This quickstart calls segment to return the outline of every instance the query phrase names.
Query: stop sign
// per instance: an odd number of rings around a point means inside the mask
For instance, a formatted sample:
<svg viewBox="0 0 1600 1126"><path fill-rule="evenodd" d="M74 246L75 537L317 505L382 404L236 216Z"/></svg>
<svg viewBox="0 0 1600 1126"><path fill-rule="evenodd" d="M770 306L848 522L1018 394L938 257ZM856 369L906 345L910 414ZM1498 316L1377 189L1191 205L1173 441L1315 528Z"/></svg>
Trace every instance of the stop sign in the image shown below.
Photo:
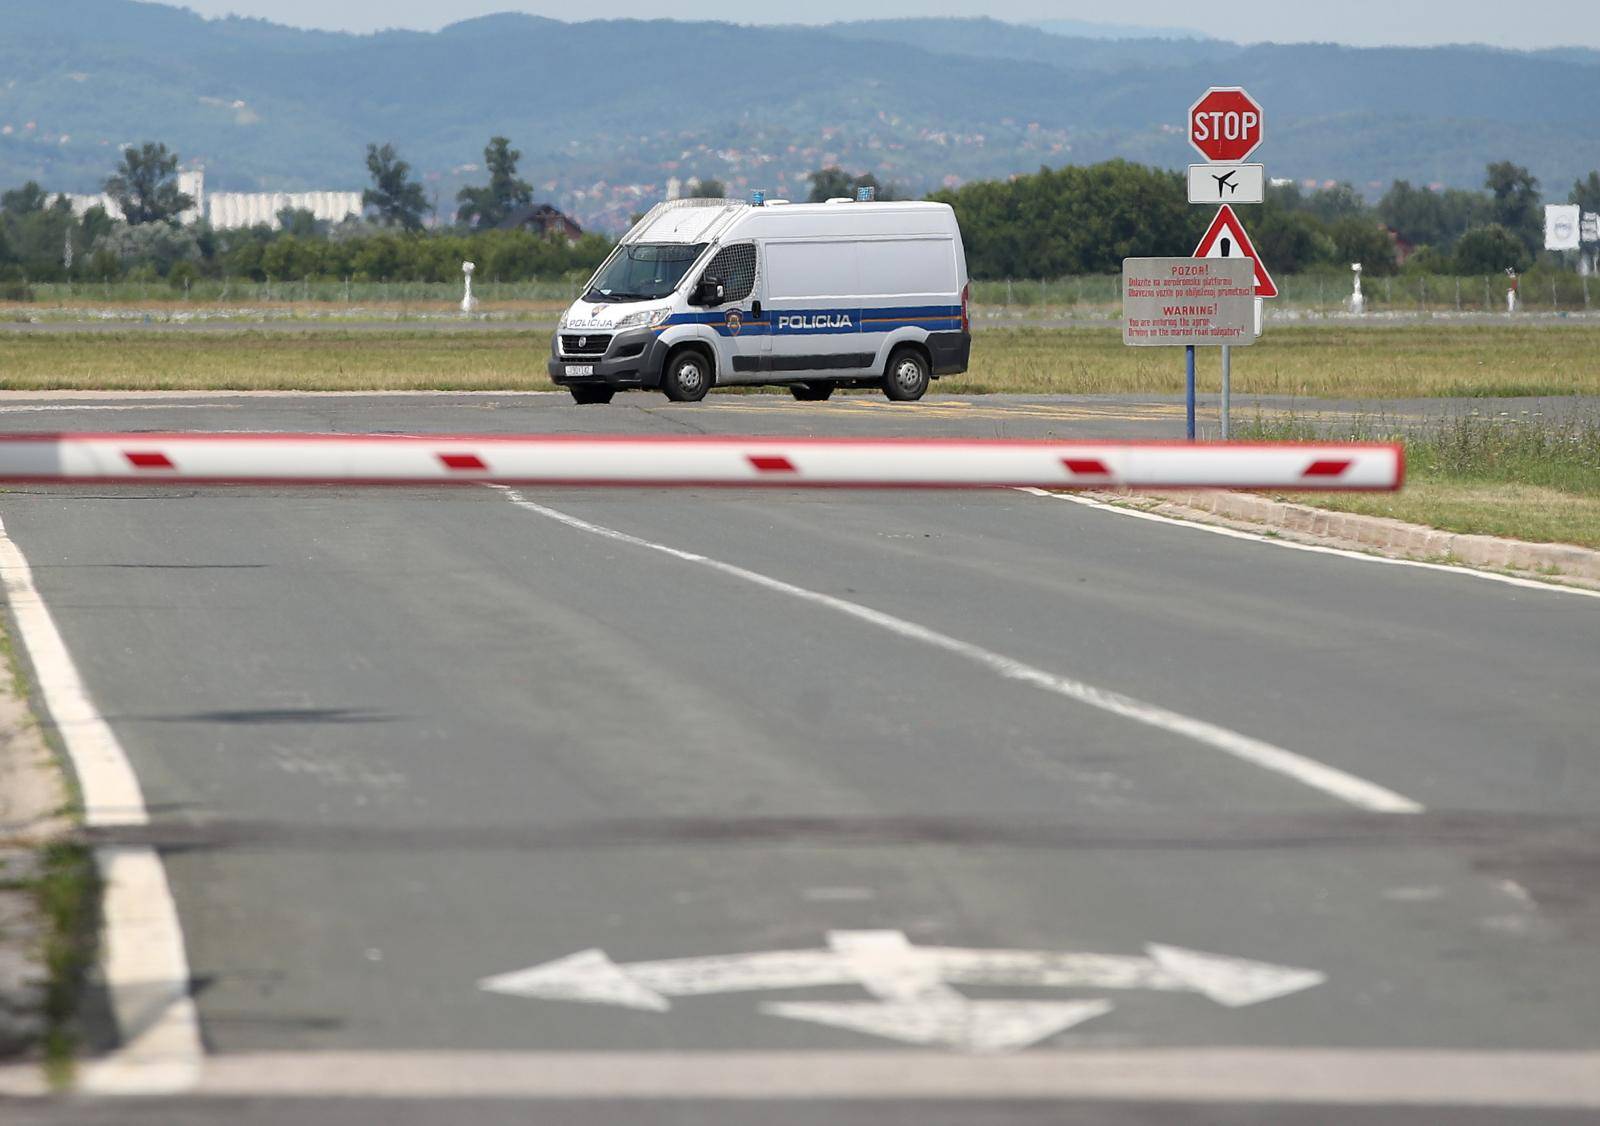
<svg viewBox="0 0 1600 1126"><path fill-rule="evenodd" d="M1244 161L1261 144L1263 137L1263 114L1260 105L1241 87L1212 87L1192 106L1189 115L1189 139L1194 148L1210 161L1220 163Z"/></svg>

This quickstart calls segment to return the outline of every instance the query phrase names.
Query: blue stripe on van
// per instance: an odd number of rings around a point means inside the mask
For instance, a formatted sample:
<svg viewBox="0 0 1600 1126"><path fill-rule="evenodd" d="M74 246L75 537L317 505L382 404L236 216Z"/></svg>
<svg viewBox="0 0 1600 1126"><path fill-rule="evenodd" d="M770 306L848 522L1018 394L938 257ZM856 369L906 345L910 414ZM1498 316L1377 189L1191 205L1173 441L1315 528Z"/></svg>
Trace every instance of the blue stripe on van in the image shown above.
<svg viewBox="0 0 1600 1126"><path fill-rule="evenodd" d="M931 331L960 330L961 306L938 305L933 306L803 309L765 309L759 321L747 310L739 310L740 330L736 333L729 329L726 312L681 313L672 315L662 327L679 324L707 325L724 337L749 334L806 335L853 333L884 333L907 327L916 327Z"/></svg>

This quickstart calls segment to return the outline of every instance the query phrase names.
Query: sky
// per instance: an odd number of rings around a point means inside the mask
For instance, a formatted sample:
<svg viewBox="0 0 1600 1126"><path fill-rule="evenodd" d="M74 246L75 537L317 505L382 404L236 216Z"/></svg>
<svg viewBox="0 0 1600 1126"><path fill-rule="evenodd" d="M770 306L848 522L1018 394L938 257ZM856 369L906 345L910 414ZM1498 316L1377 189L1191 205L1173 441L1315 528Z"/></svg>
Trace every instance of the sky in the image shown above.
<svg viewBox="0 0 1600 1126"><path fill-rule="evenodd" d="M1234 0L1210 6L1187 0L1141 0L1135 5L1109 6L1103 1L1046 3L1039 0L875 0L813 0L744 5L698 0L678 0L668 7L657 0L616 0L584 5L516 0L187 0L181 5L208 16L245 15L296 26L363 32L392 27L430 30L473 16L512 10L564 19L647 18L707 19L770 23L811 23L874 18L987 15L1017 23L1053 19L1077 19L1170 28L1193 28L1218 38L1247 42L1331 41L1359 45L1414 45L1473 42L1518 48L1566 46L1600 47L1600 2L1593 0L1353 0L1308 5L1301 0Z"/></svg>

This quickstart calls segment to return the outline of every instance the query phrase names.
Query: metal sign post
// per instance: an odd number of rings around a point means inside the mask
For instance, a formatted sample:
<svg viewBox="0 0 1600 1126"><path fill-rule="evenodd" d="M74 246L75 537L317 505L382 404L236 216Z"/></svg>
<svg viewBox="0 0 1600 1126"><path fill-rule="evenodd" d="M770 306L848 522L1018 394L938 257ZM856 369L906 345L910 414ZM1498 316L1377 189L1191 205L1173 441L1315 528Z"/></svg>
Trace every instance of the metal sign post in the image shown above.
<svg viewBox="0 0 1600 1126"><path fill-rule="evenodd" d="M1189 441L1195 441L1196 435L1196 346L1191 344L1186 347L1186 436Z"/></svg>
<svg viewBox="0 0 1600 1126"><path fill-rule="evenodd" d="M1223 345L1221 349L1221 438L1227 441L1230 437L1231 375L1231 345Z"/></svg>

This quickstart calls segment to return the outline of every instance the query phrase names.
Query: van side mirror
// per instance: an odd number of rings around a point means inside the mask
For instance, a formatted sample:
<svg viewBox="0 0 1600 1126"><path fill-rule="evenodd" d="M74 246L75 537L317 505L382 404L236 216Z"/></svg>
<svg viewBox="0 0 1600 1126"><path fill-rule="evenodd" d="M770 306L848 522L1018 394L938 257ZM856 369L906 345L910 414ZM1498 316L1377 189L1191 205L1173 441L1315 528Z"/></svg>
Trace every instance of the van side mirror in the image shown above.
<svg viewBox="0 0 1600 1126"><path fill-rule="evenodd" d="M702 278L691 295L690 304L705 306L713 306L723 303L725 291L725 286L721 280L712 276L707 276Z"/></svg>

